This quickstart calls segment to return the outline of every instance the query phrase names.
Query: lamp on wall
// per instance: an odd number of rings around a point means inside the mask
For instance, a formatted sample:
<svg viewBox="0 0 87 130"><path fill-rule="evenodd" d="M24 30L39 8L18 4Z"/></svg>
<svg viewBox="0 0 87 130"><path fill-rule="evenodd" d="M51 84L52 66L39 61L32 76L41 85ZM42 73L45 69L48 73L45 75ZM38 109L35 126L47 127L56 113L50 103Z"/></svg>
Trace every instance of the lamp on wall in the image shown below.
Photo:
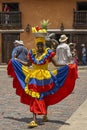
<svg viewBox="0 0 87 130"><path fill-rule="evenodd" d="M30 28L31 28L30 24L27 24L26 28L26 32L30 32Z"/></svg>
<svg viewBox="0 0 87 130"><path fill-rule="evenodd" d="M60 29L63 34L64 28L64 27L63 23L61 23L60 28Z"/></svg>

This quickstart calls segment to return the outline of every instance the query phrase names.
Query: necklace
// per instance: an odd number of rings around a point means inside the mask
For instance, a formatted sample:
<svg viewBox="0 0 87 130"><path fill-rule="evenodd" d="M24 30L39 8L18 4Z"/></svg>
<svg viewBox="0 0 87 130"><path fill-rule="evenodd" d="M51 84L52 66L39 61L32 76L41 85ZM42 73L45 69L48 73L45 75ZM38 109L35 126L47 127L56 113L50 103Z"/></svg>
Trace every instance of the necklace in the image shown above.
<svg viewBox="0 0 87 130"><path fill-rule="evenodd" d="M40 53L39 55L35 49L32 49L32 51L30 51L31 58L34 64L43 64L45 61L46 63L46 61L51 53L52 51L48 48L46 48L42 54Z"/></svg>
<svg viewBox="0 0 87 130"><path fill-rule="evenodd" d="M42 51L44 52L38 52L37 50L36 57L35 55L36 60L40 60L44 58L45 54L45 50Z"/></svg>

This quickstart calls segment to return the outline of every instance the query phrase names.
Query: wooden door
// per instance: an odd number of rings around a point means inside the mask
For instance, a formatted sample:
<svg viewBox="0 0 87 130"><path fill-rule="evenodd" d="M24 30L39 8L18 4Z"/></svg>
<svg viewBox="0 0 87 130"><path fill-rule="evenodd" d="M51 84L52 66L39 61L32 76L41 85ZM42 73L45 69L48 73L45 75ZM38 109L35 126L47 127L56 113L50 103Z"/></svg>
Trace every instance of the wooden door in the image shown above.
<svg viewBox="0 0 87 130"><path fill-rule="evenodd" d="M18 33L19 34L15 34L5 33L7 34L2 34L2 63L7 63L11 58L11 54L14 47L13 41L14 42L17 38L19 41L20 37L20 34Z"/></svg>

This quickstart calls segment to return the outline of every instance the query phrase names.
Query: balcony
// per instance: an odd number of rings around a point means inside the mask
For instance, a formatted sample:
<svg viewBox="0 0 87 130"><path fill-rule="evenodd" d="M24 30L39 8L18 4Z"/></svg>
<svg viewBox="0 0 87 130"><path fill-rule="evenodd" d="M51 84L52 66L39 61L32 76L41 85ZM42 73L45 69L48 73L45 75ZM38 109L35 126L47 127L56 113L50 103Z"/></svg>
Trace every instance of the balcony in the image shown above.
<svg viewBox="0 0 87 130"><path fill-rule="evenodd" d="M21 14L21 12L16 11L12 11L7 13L5 12L0 12L0 29L15 29L13 28L17 29L21 29L22 27Z"/></svg>
<svg viewBox="0 0 87 130"><path fill-rule="evenodd" d="M87 29L87 11L74 11L73 15L74 15L73 21L74 19L73 23L73 27L75 28L82 29Z"/></svg>

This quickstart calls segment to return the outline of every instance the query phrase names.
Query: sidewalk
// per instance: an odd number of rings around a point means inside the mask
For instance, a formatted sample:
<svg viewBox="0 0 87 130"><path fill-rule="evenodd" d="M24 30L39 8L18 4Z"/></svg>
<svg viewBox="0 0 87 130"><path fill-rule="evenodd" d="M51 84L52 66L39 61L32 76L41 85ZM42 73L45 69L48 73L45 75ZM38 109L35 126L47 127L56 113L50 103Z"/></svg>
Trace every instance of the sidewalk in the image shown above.
<svg viewBox="0 0 87 130"><path fill-rule="evenodd" d="M73 115L65 122L69 125L64 125L57 130L87 130L87 99L77 110L77 111L73 113Z"/></svg>
<svg viewBox="0 0 87 130"><path fill-rule="evenodd" d="M85 66L78 66L78 69L81 69L79 70L83 69L87 69L87 65Z"/></svg>

